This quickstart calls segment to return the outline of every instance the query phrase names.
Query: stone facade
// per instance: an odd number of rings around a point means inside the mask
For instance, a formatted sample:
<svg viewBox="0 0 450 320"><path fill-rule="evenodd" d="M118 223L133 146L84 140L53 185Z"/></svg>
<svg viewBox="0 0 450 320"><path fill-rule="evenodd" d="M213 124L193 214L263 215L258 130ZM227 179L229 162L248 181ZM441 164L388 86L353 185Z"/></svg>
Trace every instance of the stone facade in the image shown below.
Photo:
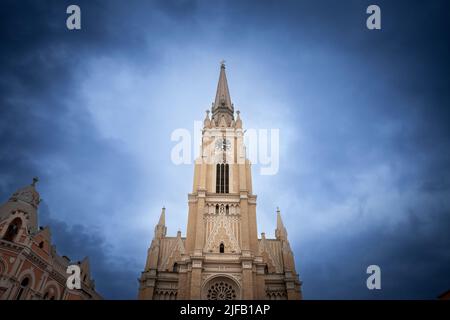
<svg viewBox="0 0 450 320"><path fill-rule="evenodd" d="M94 282L90 276L89 262L86 257L83 261L71 262L68 257L58 255L54 246L51 241L50 227L38 227L38 219L37 212L40 201L40 197L35 187L37 179L33 179L33 183L15 192L6 203L0 206L0 300L76 300L101 299L101 297L95 290ZM78 290L69 290L66 286L67 277L70 275L66 273L67 267L72 264L79 264L81 271L81 282L82 288Z"/></svg>
<svg viewBox="0 0 450 320"><path fill-rule="evenodd" d="M235 113L229 92L224 64L222 63L215 101L212 106L212 116L207 112L202 133L202 141L200 157L195 161L193 191L188 196L188 220L186 237L182 237L179 231L176 237L166 237L165 210L163 207L160 219L155 228L154 238L148 250L147 262L140 278L139 299L211 299L215 300L254 299L301 299L301 283L295 268L293 255L281 217L280 211L277 210L276 239L266 239L264 232L258 239L256 216L256 196L252 191L251 163L245 156L244 135L243 126L239 111Z"/></svg>

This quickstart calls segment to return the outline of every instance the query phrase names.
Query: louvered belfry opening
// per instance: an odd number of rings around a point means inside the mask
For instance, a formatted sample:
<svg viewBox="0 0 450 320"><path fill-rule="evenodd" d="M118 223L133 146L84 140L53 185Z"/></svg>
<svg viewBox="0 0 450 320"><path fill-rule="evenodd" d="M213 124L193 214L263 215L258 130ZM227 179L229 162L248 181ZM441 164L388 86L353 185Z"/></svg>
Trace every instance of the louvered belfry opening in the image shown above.
<svg viewBox="0 0 450 320"><path fill-rule="evenodd" d="M216 193L229 193L229 164L217 164L216 167Z"/></svg>

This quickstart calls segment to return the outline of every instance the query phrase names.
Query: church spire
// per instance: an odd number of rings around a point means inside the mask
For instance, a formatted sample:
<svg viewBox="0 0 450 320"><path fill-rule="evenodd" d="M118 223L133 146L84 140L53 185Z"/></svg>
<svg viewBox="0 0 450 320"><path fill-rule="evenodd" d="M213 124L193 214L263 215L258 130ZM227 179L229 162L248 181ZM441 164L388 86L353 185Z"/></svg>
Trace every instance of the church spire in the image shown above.
<svg viewBox="0 0 450 320"><path fill-rule="evenodd" d="M204 120L204 128L210 128L211 126L211 121L209 117L209 115L210 111L208 110L206 110L206 116Z"/></svg>
<svg viewBox="0 0 450 320"><path fill-rule="evenodd" d="M158 224L155 227L155 238L164 238L166 235L167 229L165 225L165 207L163 207L161 213Z"/></svg>
<svg viewBox="0 0 450 320"><path fill-rule="evenodd" d="M160 225L164 226L165 224L165 207L163 207L161 213L160 218L158 224L159 225Z"/></svg>
<svg viewBox="0 0 450 320"><path fill-rule="evenodd" d="M231 109L231 99L228 86L226 74L225 69L225 61L222 61L221 64L219 79L214 106L216 108L219 106L225 105L227 107Z"/></svg>
<svg viewBox="0 0 450 320"><path fill-rule="evenodd" d="M225 61L221 62L220 72L215 101L213 105L212 112L213 119L215 120L216 125L218 125L222 115L225 116L225 119L228 126L231 126L231 121L234 120L234 107L231 101L227 80L225 69Z"/></svg>
<svg viewBox="0 0 450 320"><path fill-rule="evenodd" d="M277 239L282 240L287 240L287 232L282 221L280 210L277 206L277 227L275 231L276 237Z"/></svg>

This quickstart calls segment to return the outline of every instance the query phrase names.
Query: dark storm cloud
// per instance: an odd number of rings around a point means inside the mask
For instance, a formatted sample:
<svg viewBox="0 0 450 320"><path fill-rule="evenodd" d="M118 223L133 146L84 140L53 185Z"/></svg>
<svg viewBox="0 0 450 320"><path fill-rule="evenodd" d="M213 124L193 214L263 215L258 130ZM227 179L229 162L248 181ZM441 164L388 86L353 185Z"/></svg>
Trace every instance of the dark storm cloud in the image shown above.
<svg viewBox="0 0 450 320"><path fill-rule="evenodd" d="M135 271L143 266L137 266L135 261L130 261L125 258L116 255L105 239L101 235L101 230L94 228L87 228L81 224L78 224L70 226L59 219L55 219L44 202L40 205L40 224L51 226L52 241L57 245L57 253L67 255L73 263L80 261L87 256L89 260L91 268L91 275L95 282L97 290L102 294L104 298L113 299L132 299L137 297L138 283L137 281L138 275Z"/></svg>
<svg viewBox="0 0 450 320"><path fill-rule="evenodd" d="M1 107L0 136L1 198L6 200L14 190L28 183L33 176L39 176L42 184L47 185L52 181L70 185L76 188L80 181L60 181L60 176L72 176L90 183L92 189L101 189L103 184L130 184L136 174L133 168L133 161L114 146L114 142L99 137L90 117L75 94L80 80L74 72L82 63L87 52L95 51L99 53L110 50L114 46L128 46L135 43L128 37L117 37L105 30L97 17L90 16L89 12L101 11L103 6L89 1L89 10L82 20L88 25L95 20L97 27L91 32L68 33L65 27L65 10L67 3L59 1L47 3L32 1L12 1L2 3L0 22L0 37L3 43L0 59L1 71L0 103ZM135 298L137 289L137 275L131 264L110 256L106 241L97 230L87 230L82 223L70 226L57 218L59 208L53 207L51 215L44 202L41 208L40 222L50 225L59 253L80 259L84 256L90 257L92 271L96 280L98 290L107 298ZM79 211L91 210L92 206L77 203L78 198L85 203L96 196L89 190L79 190L73 202L64 204L64 210L76 216ZM102 182L92 176L101 172ZM124 198L134 198L123 189ZM110 206L118 203L111 197Z"/></svg>
<svg viewBox="0 0 450 320"><path fill-rule="evenodd" d="M280 181L280 186L296 185L298 189L293 195L302 203L315 199L317 211L304 212L298 220L301 226L294 230L298 234L307 233L312 216L321 216L328 207L346 206L348 201L358 202L360 206L346 207L327 220L346 221L311 238L296 237L294 245L301 276L304 281L304 293L307 298L433 298L450 287L447 275L450 271L448 228L450 223L449 185L450 149L448 58L449 53L448 24L450 20L448 3L402 2L380 2L383 20L383 30L379 33L371 33L363 28L353 28L349 25L369 3L361 2L318 5L311 5L308 12L314 11L318 15L310 15L299 29L291 28L309 45L324 44L324 50L328 50L326 68L307 74L307 80L301 86L292 82L292 89L301 91L300 97L311 96L309 101L314 103L293 114L303 135L299 141L309 141L308 146L298 148L309 154L294 153L287 159L300 168L305 162L310 165L306 174L281 166L281 171L288 170L287 179ZM376 176L377 168L388 169L388 178L377 180L379 184L385 183L386 197L398 193L398 204L387 198L375 200L380 186L364 184L361 192L358 184L360 177L369 174ZM370 293L365 286L365 268L371 264L378 264L382 267L383 291ZM330 61L337 58L332 52L350 57L353 61L351 65L344 61L338 69ZM312 22L319 25L316 30L306 27ZM407 217L406 221L391 223L399 217ZM293 73L307 70L306 62L303 68L297 68ZM347 221L345 214L352 213L354 218ZM319 59L313 57L309 63L317 63ZM330 12L337 12L335 19L331 18ZM369 200L370 206L364 204Z"/></svg>
<svg viewBox="0 0 450 320"><path fill-rule="evenodd" d="M306 154L296 150L288 150L293 164L282 163L280 176L270 178L282 187L298 186L288 190L290 197L313 203L323 210L351 201L360 205L349 208L354 218L351 222L304 239L295 235L308 231L308 217L321 216L321 211L303 212L294 225L305 225L303 230L289 225L291 244L295 250L306 298L432 298L450 286L449 279L450 162L449 39L450 4L445 1L377 1L382 9L382 30L374 33L365 29L365 9L371 1L207 1L76 1L82 7L82 30L70 33L65 27L65 9L73 1L2 1L0 13L0 147L0 198L4 199L36 175L42 179L38 187L45 191L40 223L50 225L58 252L77 260L89 255L98 290L107 298L134 298L145 252L135 261L123 256L108 243L113 240L102 235L102 226L89 220L66 222L67 217L86 217L86 211L105 225L114 224L133 232L127 220L133 212L116 212L143 195L141 189L159 189L158 182L144 184L134 158L122 148L122 142L101 135L79 92L79 86L92 71L86 63L91 57L124 59L135 73L152 72L168 59L165 50L169 46L183 57L194 47L231 54L254 57L268 68L274 64L273 81L280 80L292 99L288 100L290 119L298 124L306 141ZM365 268L371 263L382 267L382 292L369 292L365 287ZM386 214L393 201L375 198L379 189L375 182L385 184L385 195L398 192L399 205ZM361 175L377 176L379 167L386 168L388 178L358 183ZM258 113L269 115L278 111L267 107ZM292 168L296 164L308 168L301 174ZM135 238L128 236L129 247L133 248ZM106 70L112 79L117 69ZM161 163L151 163L156 173ZM303 107L298 100L312 102ZM342 219L334 214L326 220ZM257 96L259 88L250 87ZM53 198L46 202L45 193Z"/></svg>
<svg viewBox="0 0 450 320"><path fill-rule="evenodd" d="M0 13L0 38L3 44L0 53L0 104L1 108L0 125L0 162L1 174L0 193L1 199L7 199L17 188L29 183L34 175L42 180L38 189L46 188L54 182L62 193L73 193L59 198L69 200L64 203L49 203L41 208L40 223L50 225L59 254L80 258L89 256L98 291L107 298L135 298L137 294L137 279L140 267L113 254L99 228L84 226L90 222L81 220L79 224L71 225L61 221L68 215L75 217L92 212L108 221L114 210L135 197L134 189L123 186L139 187L139 180L133 159L120 150L120 143L101 137L79 95L79 85L83 82L84 64L90 56L125 56L131 63L136 62L136 69L142 60L158 61L157 48L147 46L147 34L132 24L160 12L168 17L182 19L192 6L180 4L166 9L161 1L161 10L149 3L129 2L124 12L123 2L77 1L82 10L82 30L70 33L66 28L66 9L73 1L3 1ZM148 22L150 32L158 32L158 26ZM120 197L110 191L115 187L120 191ZM145 258L142 252L139 262Z"/></svg>
<svg viewBox="0 0 450 320"><path fill-rule="evenodd" d="M367 173L368 169L377 165L388 166L393 170L390 181L392 194L410 192L413 196L400 199L403 206L389 209L390 201L379 198L380 206L389 210L384 223L379 225L377 220L380 215L378 210L370 210L365 214L367 225L351 221L332 231L326 231L319 241L312 239L296 246L300 258L298 262L304 281L305 298L347 298L433 299L450 287L450 283L447 276L450 271L449 241L450 211L449 199L450 167L448 74L443 70L448 70L448 43L421 38L423 31L419 19L410 17L409 29L402 41L408 41L407 51L393 52L385 47L386 42L374 44L373 51L383 47L383 60L378 67L384 72L379 76L391 77L388 90L378 90L379 95L370 100L371 93L364 88L347 107L355 103L359 108L348 108L338 103L336 107L344 110L345 119L339 116L323 121L326 117L316 117L322 121L308 124L317 144L314 169L309 176L292 176L293 181L313 181L304 185L299 193L299 198L315 193L315 197L324 207L342 203L351 198L363 203L375 195L376 188L362 192L359 198L355 197L357 175ZM365 268L371 264L380 265L382 272L382 291L369 292L365 287ZM428 25L427 31L442 36L446 13L434 19L435 23ZM410 220L391 228L389 220L401 216L410 216ZM315 133L314 126L323 127ZM320 211L308 213L314 215L320 215ZM354 233L358 228L362 229L360 233ZM415 29L413 23L419 23Z"/></svg>
<svg viewBox="0 0 450 320"><path fill-rule="evenodd" d="M392 229L375 223L369 228L362 227L358 234L348 233L353 226L349 225L347 230L327 236L318 243L314 241L302 243L299 249L300 255L300 271L305 280L304 293L309 299L435 299L440 293L445 292L450 285L450 280L445 276L450 270L450 256L448 250L450 240L447 234L450 227L450 218L448 212L414 210L409 213L409 221L401 224ZM381 266L382 291L369 291L366 287L366 267L373 264Z"/></svg>

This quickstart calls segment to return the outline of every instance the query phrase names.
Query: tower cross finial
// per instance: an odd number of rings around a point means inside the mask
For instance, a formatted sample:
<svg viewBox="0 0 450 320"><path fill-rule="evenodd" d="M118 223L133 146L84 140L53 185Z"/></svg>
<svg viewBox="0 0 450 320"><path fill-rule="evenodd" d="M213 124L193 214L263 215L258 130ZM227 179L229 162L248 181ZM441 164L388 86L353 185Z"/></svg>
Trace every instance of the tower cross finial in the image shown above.
<svg viewBox="0 0 450 320"><path fill-rule="evenodd" d="M222 68L225 68L225 65L226 61L222 59L220 62Z"/></svg>
<svg viewBox="0 0 450 320"><path fill-rule="evenodd" d="M37 177L33 177L32 186L35 186L36 184L39 180L39 178Z"/></svg>

